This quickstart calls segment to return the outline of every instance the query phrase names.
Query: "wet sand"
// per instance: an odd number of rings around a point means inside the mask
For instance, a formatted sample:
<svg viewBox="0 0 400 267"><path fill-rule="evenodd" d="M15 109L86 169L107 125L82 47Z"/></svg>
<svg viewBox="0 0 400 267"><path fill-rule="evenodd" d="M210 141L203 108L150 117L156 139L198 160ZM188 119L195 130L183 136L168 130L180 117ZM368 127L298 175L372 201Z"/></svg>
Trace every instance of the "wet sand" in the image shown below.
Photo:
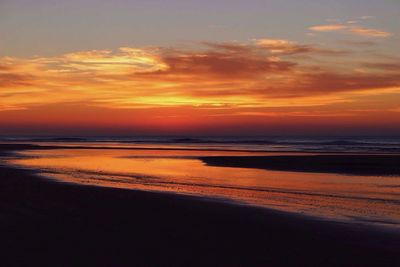
<svg viewBox="0 0 400 267"><path fill-rule="evenodd" d="M17 169L6 166L0 166L0 188L1 266L220 266L398 266L400 262L398 255L400 244L400 233L366 226L322 221L316 219L260 208L228 204L202 198L168 194L57 183L39 177L31 171ZM27 147L21 146L6 149L23 149ZM3 147L0 155L7 155Z"/></svg>

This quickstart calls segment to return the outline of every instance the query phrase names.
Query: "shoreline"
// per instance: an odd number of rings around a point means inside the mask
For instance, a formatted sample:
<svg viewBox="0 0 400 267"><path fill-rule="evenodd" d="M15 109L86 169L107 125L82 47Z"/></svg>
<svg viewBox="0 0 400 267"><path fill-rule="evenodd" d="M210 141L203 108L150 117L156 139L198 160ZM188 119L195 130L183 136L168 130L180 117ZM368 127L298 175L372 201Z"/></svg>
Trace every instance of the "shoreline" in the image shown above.
<svg viewBox="0 0 400 267"><path fill-rule="evenodd" d="M44 266L73 266L85 264L89 266L214 266L319 265L330 266L347 265L370 266L393 266L400 263L398 252L400 245L400 233L367 226L318 220L304 216L262 208L225 203L197 197L132 190L68 184L52 182L39 177L32 171L0 165L0 196L1 250L5 255L2 260L2 266L31 266L37 264ZM5 154L6 150L0 150L0 154Z"/></svg>
<svg viewBox="0 0 400 267"><path fill-rule="evenodd" d="M187 151L200 151L223 152L243 152L251 154L262 153L283 154L326 155L389 155L396 155L400 156L400 152L357 152L335 151L313 151L281 150L255 150L233 149L203 148L205 149L198 148L178 147L180 148L168 147L155 148L149 147L132 147L104 146L76 146L54 145L40 145L29 143L4 143L0 142L0 151L5 150L11 151L28 150L41 150L64 149L76 149L99 150L110 150L114 149L129 150L149 150L172 151L180 150Z"/></svg>

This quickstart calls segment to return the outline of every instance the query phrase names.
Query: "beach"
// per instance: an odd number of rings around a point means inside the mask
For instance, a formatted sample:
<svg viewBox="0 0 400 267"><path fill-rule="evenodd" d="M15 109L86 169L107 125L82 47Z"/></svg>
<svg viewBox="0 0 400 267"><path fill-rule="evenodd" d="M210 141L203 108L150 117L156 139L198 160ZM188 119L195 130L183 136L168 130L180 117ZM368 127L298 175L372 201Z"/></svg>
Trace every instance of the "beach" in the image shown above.
<svg viewBox="0 0 400 267"><path fill-rule="evenodd" d="M190 267L343 266L356 267L377 266L400 267L400 0L367 1L363 0L341 1L324 0L168 1L122 0L118 1L0 0L0 114L0 267L130 267Z"/></svg>
<svg viewBox="0 0 400 267"><path fill-rule="evenodd" d="M352 266L395 266L399 264L398 251L400 244L400 235L398 231L370 226L335 222L263 208L232 204L205 198L164 193L80 185L56 182L40 177L33 170L24 170L2 165L0 169L1 227L2 266L9 266L149 266ZM2 151L1 155L7 155L5 150L24 149L24 146L9 146Z"/></svg>

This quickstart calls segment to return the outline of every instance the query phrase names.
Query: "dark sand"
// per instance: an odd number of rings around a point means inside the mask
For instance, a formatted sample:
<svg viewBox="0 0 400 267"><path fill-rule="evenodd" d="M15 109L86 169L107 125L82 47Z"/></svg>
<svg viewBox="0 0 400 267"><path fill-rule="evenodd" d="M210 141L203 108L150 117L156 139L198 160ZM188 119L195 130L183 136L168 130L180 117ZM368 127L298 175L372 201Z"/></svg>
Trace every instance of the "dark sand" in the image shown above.
<svg viewBox="0 0 400 267"><path fill-rule="evenodd" d="M0 266L267 266L400 266L400 233L370 227L320 221L310 218L259 208L232 205L191 197L137 191L64 184L52 182L38 177L29 171L0 166Z"/></svg>
<svg viewBox="0 0 400 267"><path fill-rule="evenodd" d="M229 167L254 168L273 170L304 172L334 173L358 175L375 175L379 176L396 175L400 175L400 155L349 155L313 155L291 156L228 156L206 157L199 158L208 165L212 166Z"/></svg>

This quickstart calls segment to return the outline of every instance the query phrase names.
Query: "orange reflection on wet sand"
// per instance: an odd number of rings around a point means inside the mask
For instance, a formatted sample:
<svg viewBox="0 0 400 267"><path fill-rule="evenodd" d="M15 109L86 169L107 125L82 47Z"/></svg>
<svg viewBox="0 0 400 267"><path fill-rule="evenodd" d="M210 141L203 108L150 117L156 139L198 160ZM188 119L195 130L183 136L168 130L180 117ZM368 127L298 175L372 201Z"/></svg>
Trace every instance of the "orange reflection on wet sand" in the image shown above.
<svg viewBox="0 0 400 267"><path fill-rule="evenodd" d="M395 226L400 223L400 177L382 177L276 171L255 169L207 166L196 157L205 156L238 155L244 156L247 152L217 151L161 150L77 149L57 149L59 150L28 151L20 153L25 157L12 160L12 163L21 166L41 169L44 175L62 182L67 182L100 186L169 192L198 195L208 197L214 197L230 201L258 205L336 219L349 219L363 222L376 223ZM261 155L267 155L272 153L255 153Z"/></svg>

